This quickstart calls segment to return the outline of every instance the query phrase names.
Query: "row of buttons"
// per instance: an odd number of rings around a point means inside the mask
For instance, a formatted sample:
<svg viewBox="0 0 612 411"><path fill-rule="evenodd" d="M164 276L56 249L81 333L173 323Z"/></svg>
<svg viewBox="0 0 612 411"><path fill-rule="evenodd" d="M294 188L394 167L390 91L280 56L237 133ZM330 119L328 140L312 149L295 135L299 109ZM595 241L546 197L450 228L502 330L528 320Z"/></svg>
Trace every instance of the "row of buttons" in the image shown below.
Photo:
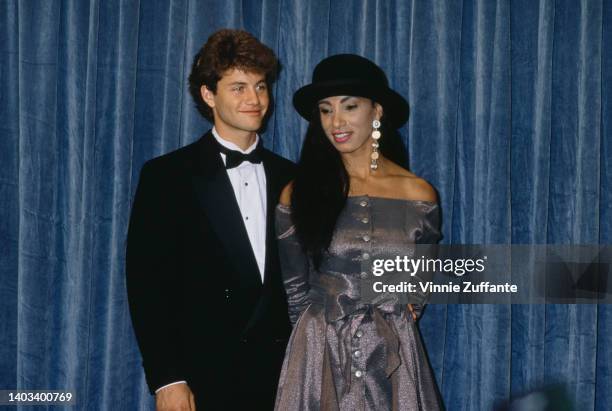
<svg viewBox="0 0 612 411"><path fill-rule="evenodd" d="M362 354L361 350L357 349L353 352L353 355L356 359L360 358ZM360 339L363 335L363 332L361 330L357 330L354 336L356 340ZM357 378L361 378L364 373L362 370L356 370L353 375ZM367 243L370 242L371 238L368 234L362 236L363 241ZM370 258L370 254L365 251L362 255L362 259L366 260ZM363 217L360 221L364 224L368 224L370 220L368 217ZM362 208L368 206L368 201L363 200L359 203ZM361 274L361 278L367 278L368 274L364 270Z"/></svg>
<svg viewBox="0 0 612 411"><path fill-rule="evenodd" d="M249 185L248 182L244 182L244 186L248 186ZM249 217L247 216L245 216L245 220L249 220Z"/></svg>
<svg viewBox="0 0 612 411"><path fill-rule="evenodd" d="M357 341L359 339L363 336L363 332L361 330L357 330L354 336L354 337ZM356 349L353 353L353 357L357 358L361 357L362 352L358 349ZM355 370L354 374L356 378L361 378L363 375L363 371L359 370Z"/></svg>

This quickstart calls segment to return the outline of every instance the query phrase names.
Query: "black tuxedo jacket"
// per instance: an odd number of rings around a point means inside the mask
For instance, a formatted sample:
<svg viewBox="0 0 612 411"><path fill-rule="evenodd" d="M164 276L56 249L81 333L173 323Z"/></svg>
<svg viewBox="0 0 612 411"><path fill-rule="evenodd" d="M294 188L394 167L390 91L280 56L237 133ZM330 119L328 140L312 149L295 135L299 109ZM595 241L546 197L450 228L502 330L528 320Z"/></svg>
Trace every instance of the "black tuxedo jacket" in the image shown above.
<svg viewBox="0 0 612 411"><path fill-rule="evenodd" d="M126 267L128 295L133 325L142 356L147 382L152 394L159 386L185 379L194 393L198 409L241 409L241 403L248 403L252 409L272 409L277 382L290 329L285 295L281 279L274 228L274 211L282 189L293 176L294 164L264 149L263 160L267 183L267 223L265 271L263 284L231 184L219 153L218 146L210 130L197 142L168 154L149 161L143 166L133 205L128 232Z"/></svg>

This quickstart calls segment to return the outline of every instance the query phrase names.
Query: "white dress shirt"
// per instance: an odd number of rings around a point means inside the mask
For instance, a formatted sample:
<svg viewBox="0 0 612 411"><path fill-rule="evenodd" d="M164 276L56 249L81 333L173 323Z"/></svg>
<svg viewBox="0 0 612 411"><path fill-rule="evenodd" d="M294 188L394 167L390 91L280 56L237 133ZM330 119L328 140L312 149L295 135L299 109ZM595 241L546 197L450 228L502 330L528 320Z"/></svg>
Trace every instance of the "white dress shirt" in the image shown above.
<svg viewBox="0 0 612 411"><path fill-rule="evenodd" d="M245 161L236 167L226 170L234 192L252 249L254 253L261 278L263 284L265 265L266 243L266 221L267 213L266 178L263 163L255 164ZM240 149L237 145L221 138L213 126L212 133L217 142L227 148L247 154L253 151L259 142L259 136L257 136L255 143L245 150ZM158 388L155 393L167 387L181 383L186 383L186 381L177 381ZM220 153L223 163L225 164L226 154Z"/></svg>
<svg viewBox="0 0 612 411"><path fill-rule="evenodd" d="M226 170L232 186L255 258L258 266L263 284L264 277L266 248L266 221L267 213L266 178L263 163L254 164L244 160L239 166ZM220 144L229 149L247 154L253 151L259 142L259 136L256 136L256 141L247 149L243 150L233 143L221 138L213 126L212 132L213 136ZM220 153L224 165L226 160L226 154Z"/></svg>

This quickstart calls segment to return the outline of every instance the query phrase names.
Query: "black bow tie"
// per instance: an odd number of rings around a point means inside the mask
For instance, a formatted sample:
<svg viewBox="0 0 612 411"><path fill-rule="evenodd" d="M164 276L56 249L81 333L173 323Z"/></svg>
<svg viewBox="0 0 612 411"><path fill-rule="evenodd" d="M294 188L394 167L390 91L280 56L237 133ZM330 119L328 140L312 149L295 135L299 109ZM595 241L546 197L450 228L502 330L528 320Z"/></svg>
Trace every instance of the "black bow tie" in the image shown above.
<svg viewBox="0 0 612 411"><path fill-rule="evenodd" d="M256 147L253 151L247 154L241 153L241 152L229 149L219 143L220 152L226 155L225 167L228 169L234 168L239 166L242 162L247 161L254 164L262 163L262 155L261 143L256 146Z"/></svg>

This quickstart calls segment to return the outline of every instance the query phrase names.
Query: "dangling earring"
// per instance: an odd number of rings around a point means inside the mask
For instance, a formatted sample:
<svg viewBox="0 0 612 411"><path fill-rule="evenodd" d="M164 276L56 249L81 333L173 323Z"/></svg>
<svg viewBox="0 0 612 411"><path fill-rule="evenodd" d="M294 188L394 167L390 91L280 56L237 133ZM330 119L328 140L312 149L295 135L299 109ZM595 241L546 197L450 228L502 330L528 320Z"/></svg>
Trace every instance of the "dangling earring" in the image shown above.
<svg viewBox="0 0 612 411"><path fill-rule="evenodd" d="M373 120L372 124L373 130L371 136L373 140L372 145L371 162L370 166L372 170L376 170L378 167L378 163L379 153L378 151L379 145L378 141L381 137L381 133L378 129L380 128L381 124L379 120Z"/></svg>

